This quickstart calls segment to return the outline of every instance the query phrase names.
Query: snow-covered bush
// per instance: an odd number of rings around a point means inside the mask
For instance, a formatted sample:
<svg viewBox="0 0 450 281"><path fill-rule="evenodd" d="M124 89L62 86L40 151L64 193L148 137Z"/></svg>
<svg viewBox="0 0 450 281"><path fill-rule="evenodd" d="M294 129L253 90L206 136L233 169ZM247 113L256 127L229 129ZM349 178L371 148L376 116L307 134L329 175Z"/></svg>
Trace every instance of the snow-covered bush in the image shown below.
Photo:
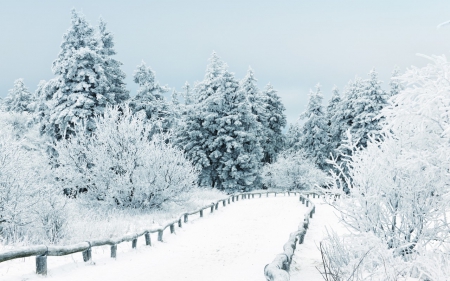
<svg viewBox="0 0 450 281"><path fill-rule="evenodd" d="M279 188L284 190L305 189L312 189L316 186L322 186L328 183L328 178L326 174L315 166L313 162L306 157L302 151L295 152L289 153L286 152L279 154L277 161L275 163L267 164L262 168L262 181L265 186L269 188Z"/></svg>
<svg viewBox="0 0 450 281"><path fill-rule="evenodd" d="M450 83L447 78L450 74L450 65L444 56L430 58L433 63L423 68L412 68L400 77L406 88L390 100L391 105L383 109L382 113L385 117L382 138L369 138L366 148L357 148L357 141L353 142L350 137L346 145L352 153L344 157L347 163L349 178L343 177L350 189L348 200L338 201L335 206L341 211L344 224L361 233L370 232L383 242L387 249L393 249L394 255L399 255L406 259L414 259L416 255L422 255L434 248L448 246L450 241L450 227L447 217L450 212L450 170ZM336 183L335 187L339 188L339 175L335 175ZM335 169L342 171L342 166L335 165Z"/></svg>
<svg viewBox="0 0 450 281"><path fill-rule="evenodd" d="M364 233L357 235L348 235L340 237L335 233L331 231L326 239L321 242L319 247L322 255L323 266L317 268L325 280L330 281L382 280L390 280L394 281L398 280L409 271L410 265L398 257L394 257L391 250L387 249L378 238L369 233Z"/></svg>
<svg viewBox="0 0 450 281"><path fill-rule="evenodd" d="M52 195L52 187L50 175L50 169L45 155L38 150L34 150L29 147L26 140L17 137L17 132L12 126L3 124L0 128L0 237L3 243L14 243L26 240L32 240L39 236L34 230L40 228L39 220L39 216L36 212L42 205L48 197Z"/></svg>
<svg viewBox="0 0 450 281"><path fill-rule="evenodd" d="M128 106L121 107L115 106L106 108L103 116L97 116L93 121L97 130L91 134L86 134L86 126L82 124L75 126L76 134L68 139L58 142L55 147L58 154L58 162L57 175L66 192L84 198L89 202L95 205L102 204L118 207L145 208L159 207L163 202L174 198L179 194L192 188L197 180L198 175L192 164L186 159L182 151L166 142L173 137L165 133L155 135L149 140L148 133L152 131L152 125L133 114Z"/></svg>

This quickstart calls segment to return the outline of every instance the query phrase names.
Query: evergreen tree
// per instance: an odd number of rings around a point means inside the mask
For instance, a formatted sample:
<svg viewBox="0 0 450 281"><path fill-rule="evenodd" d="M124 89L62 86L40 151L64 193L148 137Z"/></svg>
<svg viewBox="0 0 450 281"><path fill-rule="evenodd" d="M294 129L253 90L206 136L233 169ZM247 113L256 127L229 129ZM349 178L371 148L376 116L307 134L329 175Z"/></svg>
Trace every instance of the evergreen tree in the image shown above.
<svg viewBox="0 0 450 281"><path fill-rule="evenodd" d="M259 163L263 155L257 135L258 122L251 112L250 105L244 92L239 89L239 85L233 75L226 70L226 66L215 53L213 53L203 81L196 85L196 93L199 102L190 107L184 118L183 127L177 134L177 142L185 151L187 156L191 159L201 172L199 180L201 185L210 185L220 189L229 191L250 190L258 175Z"/></svg>
<svg viewBox="0 0 450 281"><path fill-rule="evenodd" d="M264 97L260 92L256 84L257 82L253 71L250 66L246 75L240 82L239 85L239 89L244 95L247 99L250 107L251 112L254 116L257 122L257 136L259 137L259 141L263 149L265 155L268 148L266 145L268 137L268 127Z"/></svg>
<svg viewBox="0 0 450 281"><path fill-rule="evenodd" d="M162 122L162 128L165 132L171 127L173 115L169 104L164 97L164 93L168 92L169 88L165 86L161 86L155 79L155 73L150 68L146 66L145 62L142 62L134 73L134 82L138 84L139 86L137 95L131 99L130 106L135 114L143 115L146 119L155 121L158 120Z"/></svg>
<svg viewBox="0 0 450 281"><path fill-rule="evenodd" d="M64 34L60 52L57 59L53 63L52 72L57 76L51 83L48 89L53 90L51 97L47 104L49 109L49 115L46 119L47 124L44 127L48 134L57 139L72 134L74 125L78 122L82 121L87 123L86 129L89 131L95 130L95 126L91 119L95 116L102 114L107 104L112 104L116 103L116 97L109 94L109 86L108 77L105 72L109 72L107 67L105 70L104 49L95 35L93 27L87 22L84 16L72 9L71 26L68 31Z"/></svg>
<svg viewBox="0 0 450 281"><path fill-rule="evenodd" d="M399 78L398 80L400 73L400 69L397 67L395 67L392 73L389 85L390 85L390 97L391 97L398 94L398 93L404 89L403 85L401 83Z"/></svg>
<svg viewBox="0 0 450 281"><path fill-rule="evenodd" d="M269 83L265 88L262 94L265 107L265 116L266 122L265 126L266 136L265 143L263 143L264 155L264 162L269 163L275 162L277 157L278 153L282 151L284 147L285 143L285 138L282 132L283 129L286 125L286 115L284 114L285 108L281 101L281 100L273 86Z"/></svg>
<svg viewBox="0 0 450 281"><path fill-rule="evenodd" d="M316 87L316 92L310 92L307 109L300 117L300 119L304 119L305 123L303 124L301 133L300 146L305 152L308 157L321 169L325 169L326 164L328 140L327 129L327 122L324 108L322 104L323 97L320 88L319 83Z"/></svg>
<svg viewBox="0 0 450 281"><path fill-rule="evenodd" d="M100 18L99 29L99 46L98 46L100 55L102 56L104 73L106 77L106 84L103 89L104 89L103 96L108 96L108 100L114 100L117 105L129 99L129 92L126 88L124 80L126 76L124 72L120 68L123 64L111 56L116 55L112 33L106 30L106 23Z"/></svg>
<svg viewBox="0 0 450 281"><path fill-rule="evenodd" d="M357 146L360 147L366 147L369 135L373 135L375 137L379 137L379 133L381 130L381 122L384 119L380 115L382 109L387 105L388 93L381 89L381 81L378 80L378 76L374 68L369 74L369 79L364 81L364 87L354 104L355 116L352 123L351 130L352 138L355 140L359 140Z"/></svg>
<svg viewBox="0 0 450 281"><path fill-rule="evenodd" d="M300 145L301 133L301 126L299 122L299 120L298 119L295 123L291 123L286 134L285 140L284 149L285 150L289 152L295 152L300 150L301 149Z"/></svg>
<svg viewBox="0 0 450 281"><path fill-rule="evenodd" d="M34 97L29 91L25 85L23 79L15 80L13 89L9 90L7 96L4 100L2 104L3 110L7 111L18 112L33 112L34 102Z"/></svg>
<svg viewBox="0 0 450 281"><path fill-rule="evenodd" d="M340 129L338 120L340 114L339 110L339 106L341 101L341 97L338 89L335 85L332 90L332 96L327 107L327 118L329 142L329 146L328 150L327 157L329 157L331 152L334 155L336 155L335 149L338 147L341 141L341 135L342 133Z"/></svg>
<svg viewBox="0 0 450 281"><path fill-rule="evenodd" d="M189 83L186 80L185 84L182 89L185 91L183 93L184 103L186 106L195 103L195 97L193 96L192 89Z"/></svg>

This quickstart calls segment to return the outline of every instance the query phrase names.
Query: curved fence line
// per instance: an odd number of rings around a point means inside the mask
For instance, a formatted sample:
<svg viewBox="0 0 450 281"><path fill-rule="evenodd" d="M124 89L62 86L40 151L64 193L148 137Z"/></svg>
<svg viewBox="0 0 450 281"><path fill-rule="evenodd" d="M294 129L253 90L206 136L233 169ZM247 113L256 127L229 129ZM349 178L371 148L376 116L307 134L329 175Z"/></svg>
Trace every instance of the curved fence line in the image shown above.
<svg viewBox="0 0 450 281"><path fill-rule="evenodd" d="M137 248L137 238L144 236L145 240L147 246L151 246L151 233L158 233L158 241L163 241L164 230L169 228L171 233L175 233L175 224L182 228L182 222L187 223L189 216L199 213L200 217L203 217L204 210L209 209L211 213L218 209L219 204L222 202L223 207L240 199L253 198L258 194L260 199L264 193L267 197L271 194L284 194L288 193L289 197L291 193L295 195L301 192L247 192L245 193L239 193L231 195L226 198L218 200L195 211L181 214L178 219L171 221L164 226L159 228L150 228L134 234L129 234L119 238L107 239L100 239L63 246L52 245L54 246L41 245L22 247L12 250L4 251L0 252L0 263L10 260L27 257L36 256L36 274L47 275L47 256L62 256L80 252L82 253L84 262L90 261L92 257L91 248L94 247L109 245L111 246L111 258L116 258L117 252L117 244L132 241L132 248ZM286 280L284 279L269 279L272 280ZM295 241L294 246L295 249Z"/></svg>
<svg viewBox="0 0 450 281"><path fill-rule="evenodd" d="M313 216L315 212L315 205L309 198L310 194L311 196L320 198L320 195L325 196L330 195L328 196L340 197L340 195L326 194L322 192L318 193L314 192L308 193L300 193L299 200L309 208L307 212L305 213L303 222L300 223L298 230L291 233L288 240L283 247L283 253L277 255L273 261L265 266L264 270L264 274L267 281L289 281L290 279L289 271L292 260L293 255L296 248L297 240L301 245L304 241L304 237L309 226L309 221Z"/></svg>

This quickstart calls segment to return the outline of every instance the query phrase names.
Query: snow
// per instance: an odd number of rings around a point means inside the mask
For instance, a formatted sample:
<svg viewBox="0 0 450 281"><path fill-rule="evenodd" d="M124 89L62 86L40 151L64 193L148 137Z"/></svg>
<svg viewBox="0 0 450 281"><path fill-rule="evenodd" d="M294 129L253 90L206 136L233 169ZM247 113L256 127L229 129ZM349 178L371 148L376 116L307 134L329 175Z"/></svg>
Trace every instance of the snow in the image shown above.
<svg viewBox="0 0 450 281"><path fill-rule="evenodd" d="M284 196L279 194L276 198L255 195L255 199L242 199L224 207L220 204L218 209L211 214L206 208L204 218L200 219L198 214L189 217L189 222L181 228L176 227L176 234L170 234L168 229L164 231L163 243L157 241L156 233L151 235L153 247L146 247L143 237L139 238L137 249L131 249L131 243L121 243L118 247L116 260L109 258L109 247L97 247L92 250L93 263L83 263L81 253L59 257L48 257L48 275L46 280L201 280L264 280L263 270L265 265L271 262L276 255L280 253L291 232L296 230L306 211L305 206L300 203L297 196ZM20 280L42 280L42 277L35 274L35 257L4 262L0 264L0 279L5 281ZM296 253L302 255L301 247L309 247L308 252L313 252L312 242L317 240L316 235L321 232L314 229L321 226L320 221L329 217L325 211L327 207L319 203L315 217L311 221L311 227L306 236L304 246L300 246ZM302 261L303 255L295 259L297 263ZM302 279L304 280L322 280L320 279ZM309 268L304 269L309 272Z"/></svg>
<svg viewBox="0 0 450 281"><path fill-rule="evenodd" d="M339 219L334 208L326 203L321 199L314 199L308 198L313 201L316 206L316 212L310 222L309 228L305 236L303 244L298 245L294 253L293 260L291 264L290 271L291 281L309 280L313 281L318 280L323 280L323 278L317 269L323 270L321 254L319 250L319 244L327 235L327 229L329 231L334 230L337 234L341 235L346 233L346 229L339 223Z"/></svg>

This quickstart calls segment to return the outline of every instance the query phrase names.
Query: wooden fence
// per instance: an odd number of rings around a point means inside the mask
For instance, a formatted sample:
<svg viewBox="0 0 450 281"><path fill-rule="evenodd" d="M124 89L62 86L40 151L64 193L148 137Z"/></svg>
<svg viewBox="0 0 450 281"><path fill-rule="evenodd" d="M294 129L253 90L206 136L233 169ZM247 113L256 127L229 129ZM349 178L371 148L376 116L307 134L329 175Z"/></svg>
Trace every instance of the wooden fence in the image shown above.
<svg viewBox="0 0 450 281"><path fill-rule="evenodd" d="M205 210L210 209L211 213L218 209L220 203L224 206L240 199L253 198L257 195L269 197L269 194L282 194L295 195L301 192L249 192L247 193L240 193L231 195L227 198L221 199L195 211L183 214L177 219L168 223L164 227L147 229L140 232L113 239L101 239L83 242L75 244L63 246L49 245L41 245L22 247L12 250L0 252L0 263L9 260L27 257L36 256L36 273L42 275L47 275L47 256L62 256L71 254L81 252L83 257L84 263L90 261L92 257L91 248L100 246L111 245L111 258L116 258L117 254L117 244L124 242L132 242L132 248L136 248L138 238L144 236L147 247L152 245L150 233L158 233L158 241L163 241L163 235L165 230L169 228L171 233L175 233L175 224L182 228L182 223L187 223L189 216L199 213L202 218ZM302 242L309 222L309 218L314 213L315 207L311 202L311 207L305 216L305 220L301 230L292 233L288 243L285 244L284 253L278 256L271 264L267 265L264 271L268 280L290 280L277 278L283 270L289 276L286 271L289 267L296 241L300 237ZM308 207L310 200L300 194L300 200Z"/></svg>

